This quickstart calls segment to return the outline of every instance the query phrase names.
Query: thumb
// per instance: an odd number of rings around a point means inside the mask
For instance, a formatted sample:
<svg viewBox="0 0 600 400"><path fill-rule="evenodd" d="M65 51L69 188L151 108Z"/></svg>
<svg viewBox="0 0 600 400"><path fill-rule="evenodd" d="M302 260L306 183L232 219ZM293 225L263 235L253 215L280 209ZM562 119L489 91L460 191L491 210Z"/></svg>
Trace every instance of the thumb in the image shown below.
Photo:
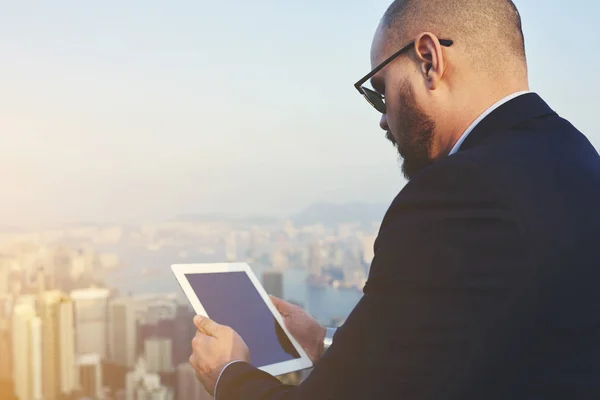
<svg viewBox="0 0 600 400"><path fill-rule="evenodd" d="M203 333L208 336L217 337L217 334L221 326L219 324L204 316L196 315L193 320L193 321L199 332Z"/></svg>
<svg viewBox="0 0 600 400"><path fill-rule="evenodd" d="M289 310L289 308L290 304L285 301L284 300L274 296L270 295L269 296L273 304L281 314L284 314L284 312Z"/></svg>

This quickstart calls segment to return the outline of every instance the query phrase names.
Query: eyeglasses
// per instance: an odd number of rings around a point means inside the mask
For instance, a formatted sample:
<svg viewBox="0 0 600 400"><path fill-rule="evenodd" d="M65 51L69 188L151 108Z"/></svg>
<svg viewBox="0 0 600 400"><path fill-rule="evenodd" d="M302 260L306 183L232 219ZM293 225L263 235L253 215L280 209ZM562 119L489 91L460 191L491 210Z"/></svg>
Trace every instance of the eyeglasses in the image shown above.
<svg viewBox="0 0 600 400"><path fill-rule="evenodd" d="M354 84L355 87L363 96L375 109L383 114L386 114L386 109L384 95L383 95L362 85L397 57L415 45L416 42L412 41L385 60L360 80ZM453 44L453 40L441 39L439 41L442 46L448 47Z"/></svg>

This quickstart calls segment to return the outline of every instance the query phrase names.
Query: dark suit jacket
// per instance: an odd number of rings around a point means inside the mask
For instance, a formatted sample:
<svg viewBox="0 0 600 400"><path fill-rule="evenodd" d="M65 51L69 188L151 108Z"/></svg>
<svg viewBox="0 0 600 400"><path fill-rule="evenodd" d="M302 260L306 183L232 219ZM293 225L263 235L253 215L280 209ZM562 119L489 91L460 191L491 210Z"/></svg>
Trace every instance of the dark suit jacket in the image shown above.
<svg viewBox="0 0 600 400"><path fill-rule="evenodd" d="M282 385L274 378L244 363L233 364L224 371L216 391L216 400L423 399L489 400L494 399L600 399L600 156L587 139L567 121L559 117L537 94L525 94L502 105L475 127L458 152L421 171L402 189L386 213L375 246L375 253L363 297L334 338L334 343L307 379L297 388Z"/></svg>

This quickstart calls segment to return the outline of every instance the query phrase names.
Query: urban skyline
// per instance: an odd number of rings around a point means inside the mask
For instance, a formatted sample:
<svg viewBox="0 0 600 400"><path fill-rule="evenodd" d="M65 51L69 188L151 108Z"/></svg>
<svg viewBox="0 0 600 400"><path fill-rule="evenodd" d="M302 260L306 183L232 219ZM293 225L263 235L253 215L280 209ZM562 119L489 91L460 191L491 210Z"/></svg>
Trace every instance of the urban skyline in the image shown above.
<svg viewBox="0 0 600 400"><path fill-rule="evenodd" d="M101 400L188 400L190 395L208 398L186 364L195 328L191 322L194 314L182 292L164 283L174 279L160 257L191 262L244 261L250 264L268 293L288 300L312 311L333 308L329 314L314 315L325 326L339 326L360 296L373 254L374 235L378 228L377 214L354 214L355 222L331 219L326 224L313 222L324 211L320 206L298 214L296 220L222 220L195 218L129 226L83 226L28 233L2 233L0 250L0 349L10 349L11 358L0 363L0 391L23 400L77 400L86 396ZM310 371L278 377L285 382L297 385ZM327 300L327 293L345 297L343 307L336 310L334 301ZM145 262L146 254L156 254L160 261L152 265ZM303 290L309 291L315 298L297 298ZM140 257L138 263L131 257L131 252Z"/></svg>

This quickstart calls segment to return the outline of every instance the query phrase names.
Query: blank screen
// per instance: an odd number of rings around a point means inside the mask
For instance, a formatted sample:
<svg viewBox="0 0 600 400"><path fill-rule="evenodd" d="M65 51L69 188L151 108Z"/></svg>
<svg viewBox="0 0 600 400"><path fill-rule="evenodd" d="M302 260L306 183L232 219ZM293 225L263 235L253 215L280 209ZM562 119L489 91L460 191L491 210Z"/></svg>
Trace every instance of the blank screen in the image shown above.
<svg viewBox="0 0 600 400"><path fill-rule="evenodd" d="M209 317L217 323L229 326L239 334L250 349L250 362L255 368L299 358L300 356L265 303L247 274L243 272L228 272L221 273L185 274L187 279Z"/></svg>

